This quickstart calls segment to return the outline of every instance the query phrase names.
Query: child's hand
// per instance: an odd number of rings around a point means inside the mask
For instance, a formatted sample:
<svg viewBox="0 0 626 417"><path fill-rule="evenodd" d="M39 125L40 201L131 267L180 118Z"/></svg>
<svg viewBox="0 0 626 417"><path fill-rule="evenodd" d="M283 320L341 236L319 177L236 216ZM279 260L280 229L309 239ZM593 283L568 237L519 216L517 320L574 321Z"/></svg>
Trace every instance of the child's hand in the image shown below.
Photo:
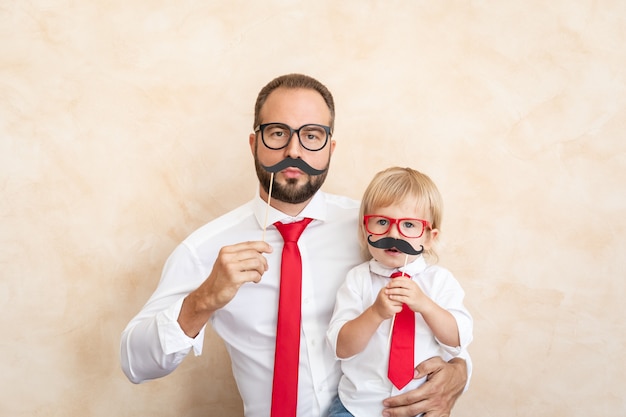
<svg viewBox="0 0 626 417"><path fill-rule="evenodd" d="M372 311L384 320L391 319L394 315L402 310L402 302L396 301L392 299L387 295L385 286L379 292L375 301L371 307Z"/></svg>
<svg viewBox="0 0 626 417"><path fill-rule="evenodd" d="M423 308L429 304L430 300L423 292L416 282L410 279L401 277L390 280L385 289L386 295L393 301L406 304L413 312L421 312Z"/></svg>

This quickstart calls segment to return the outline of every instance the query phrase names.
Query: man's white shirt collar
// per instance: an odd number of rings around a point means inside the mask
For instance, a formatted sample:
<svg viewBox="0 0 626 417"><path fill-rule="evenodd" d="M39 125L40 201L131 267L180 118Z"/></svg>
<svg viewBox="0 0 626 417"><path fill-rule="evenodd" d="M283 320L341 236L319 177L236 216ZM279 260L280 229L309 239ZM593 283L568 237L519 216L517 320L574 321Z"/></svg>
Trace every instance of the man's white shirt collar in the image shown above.
<svg viewBox="0 0 626 417"><path fill-rule="evenodd" d="M255 217L261 229L269 226L278 221L285 223L289 223L300 220L304 218L311 218L315 220L325 221L327 217L327 211L324 191L318 191L311 200L299 214L295 217L290 216L272 207L267 205L267 201L262 199L258 194L253 201L253 209Z"/></svg>

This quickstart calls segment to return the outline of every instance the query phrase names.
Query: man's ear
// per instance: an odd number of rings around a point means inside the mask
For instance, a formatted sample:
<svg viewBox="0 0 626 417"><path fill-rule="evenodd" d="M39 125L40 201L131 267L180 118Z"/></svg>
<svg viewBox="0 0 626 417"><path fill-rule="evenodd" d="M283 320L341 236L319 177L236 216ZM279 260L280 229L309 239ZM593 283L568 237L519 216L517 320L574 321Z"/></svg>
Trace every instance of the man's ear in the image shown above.
<svg viewBox="0 0 626 417"><path fill-rule="evenodd" d="M249 136L249 143L252 154L254 155L256 135L255 133L251 133Z"/></svg>

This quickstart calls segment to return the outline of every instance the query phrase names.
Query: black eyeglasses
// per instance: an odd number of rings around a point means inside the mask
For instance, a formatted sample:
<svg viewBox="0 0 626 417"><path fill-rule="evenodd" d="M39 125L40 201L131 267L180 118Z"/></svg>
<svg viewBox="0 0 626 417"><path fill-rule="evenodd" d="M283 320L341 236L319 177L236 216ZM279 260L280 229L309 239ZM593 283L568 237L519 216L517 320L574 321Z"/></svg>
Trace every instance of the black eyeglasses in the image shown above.
<svg viewBox="0 0 626 417"><path fill-rule="evenodd" d="M296 133L300 143L303 148L310 151L318 151L322 149L326 146L328 139L332 134L329 126L317 124L306 124L297 129L293 129L289 125L282 123L269 123L265 124L261 124L254 129L255 132L261 132L261 137L264 145L268 148L274 150L278 150L287 147L294 133Z"/></svg>

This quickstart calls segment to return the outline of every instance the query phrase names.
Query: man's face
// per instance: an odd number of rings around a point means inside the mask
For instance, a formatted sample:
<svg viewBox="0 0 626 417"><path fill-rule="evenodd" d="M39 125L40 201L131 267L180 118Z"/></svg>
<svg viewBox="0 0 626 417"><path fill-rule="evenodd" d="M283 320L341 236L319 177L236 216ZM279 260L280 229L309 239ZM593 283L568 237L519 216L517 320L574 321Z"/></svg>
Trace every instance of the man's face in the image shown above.
<svg viewBox="0 0 626 417"><path fill-rule="evenodd" d="M260 133L250 134L250 144L254 156L256 172L262 188L262 197L266 198L268 193L271 175L263 166L272 166L288 157L295 159L301 159L313 168L319 170L325 170L321 175L310 175L295 167L289 167L275 174L271 198L290 204L297 204L305 202L312 198L322 185L326 178L331 157L335 144L334 140L330 139L325 147L318 151L308 151L302 147L295 133L285 148L278 150L270 150L263 144ZM284 123L296 129L306 124L312 124L330 125L330 111L322 97L318 92L308 89L294 89L278 88L269 95L261 110L260 115L261 123Z"/></svg>

